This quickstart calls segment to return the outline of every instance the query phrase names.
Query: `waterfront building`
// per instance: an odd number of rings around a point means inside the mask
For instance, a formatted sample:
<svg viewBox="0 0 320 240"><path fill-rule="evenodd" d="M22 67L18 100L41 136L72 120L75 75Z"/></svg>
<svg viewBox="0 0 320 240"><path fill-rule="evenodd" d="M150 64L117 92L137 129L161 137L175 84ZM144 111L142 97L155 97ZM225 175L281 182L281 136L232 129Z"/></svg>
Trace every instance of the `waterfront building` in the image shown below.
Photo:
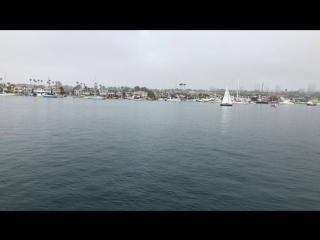
<svg viewBox="0 0 320 240"><path fill-rule="evenodd" d="M24 95L27 96L31 96L35 94L42 94L46 93L49 94L51 93L51 89L49 88L35 87L37 88L33 87L24 87L23 92Z"/></svg>
<svg viewBox="0 0 320 240"><path fill-rule="evenodd" d="M78 96L82 95L82 90L80 89L74 89L74 96L80 97Z"/></svg>

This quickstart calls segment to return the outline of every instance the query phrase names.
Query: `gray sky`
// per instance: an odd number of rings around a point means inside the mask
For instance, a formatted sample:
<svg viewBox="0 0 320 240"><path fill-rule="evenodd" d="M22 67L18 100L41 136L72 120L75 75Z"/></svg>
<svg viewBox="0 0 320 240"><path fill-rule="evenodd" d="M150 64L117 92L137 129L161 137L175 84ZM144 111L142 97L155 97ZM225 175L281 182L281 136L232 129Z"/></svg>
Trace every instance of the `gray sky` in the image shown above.
<svg viewBox="0 0 320 240"><path fill-rule="evenodd" d="M295 90L308 87L308 83L316 83L318 91L320 87L320 31L265 31L197 30L187 31L171 30L125 31L105 30L75 31L63 30L45 31L41 30L31 31L1 30L0 35L0 78L12 83L30 83L29 79L39 79L47 83L48 77L53 81L59 81L64 85L76 85L77 80L92 88L96 79L97 85L141 87L164 89L179 87L178 83L185 83L187 88L198 89L223 88L236 89L238 76L242 85L248 90L253 90L255 84L262 84L274 91L276 85L281 85L281 89Z"/></svg>

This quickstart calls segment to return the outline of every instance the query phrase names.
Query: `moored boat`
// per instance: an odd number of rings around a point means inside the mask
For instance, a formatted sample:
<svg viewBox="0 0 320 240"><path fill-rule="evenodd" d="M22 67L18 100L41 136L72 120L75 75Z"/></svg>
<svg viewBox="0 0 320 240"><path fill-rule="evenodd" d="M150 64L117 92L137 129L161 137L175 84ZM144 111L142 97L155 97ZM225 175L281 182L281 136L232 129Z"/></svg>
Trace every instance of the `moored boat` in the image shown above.
<svg viewBox="0 0 320 240"><path fill-rule="evenodd" d="M310 101L305 104L308 106L317 106L317 104L313 102Z"/></svg>
<svg viewBox="0 0 320 240"><path fill-rule="evenodd" d="M96 93L97 83L95 83L94 86L94 95L92 96L86 96L82 98L86 99L99 100L105 100L106 98L101 96L97 96Z"/></svg>
<svg viewBox="0 0 320 240"><path fill-rule="evenodd" d="M53 94L50 94L47 93L40 95L44 98L57 98L57 95Z"/></svg>
<svg viewBox="0 0 320 240"><path fill-rule="evenodd" d="M293 102L289 99L285 99L281 102L278 103L281 105L292 105L295 103Z"/></svg>
<svg viewBox="0 0 320 240"><path fill-rule="evenodd" d="M0 96L14 96L16 95L12 93L0 92Z"/></svg>

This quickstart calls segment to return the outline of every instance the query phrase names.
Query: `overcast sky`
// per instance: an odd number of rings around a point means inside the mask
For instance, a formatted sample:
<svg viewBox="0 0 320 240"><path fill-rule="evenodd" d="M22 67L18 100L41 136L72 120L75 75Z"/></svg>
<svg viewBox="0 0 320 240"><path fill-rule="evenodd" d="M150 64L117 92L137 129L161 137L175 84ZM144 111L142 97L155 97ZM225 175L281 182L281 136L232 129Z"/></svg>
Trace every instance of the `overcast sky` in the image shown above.
<svg viewBox="0 0 320 240"><path fill-rule="evenodd" d="M137 86L151 88L165 89L179 87L179 83L185 83L186 88L197 89L222 88L237 89L238 76L241 84L247 90L253 90L255 84L263 85L273 91L276 85L281 85L281 89L296 90L300 88L307 89L309 83L316 83L318 91L320 87L320 31L269 31L193 30L187 31L171 30L123 31L107 30L73 31L65 30L45 31L41 30L33 31L1 30L0 35L0 78L14 84L21 83L30 83L29 79L44 80L60 81L64 85L76 86L76 82L83 82L89 87L93 87L95 80L100 85L121 87L126 86L132 87Z"/></svg>

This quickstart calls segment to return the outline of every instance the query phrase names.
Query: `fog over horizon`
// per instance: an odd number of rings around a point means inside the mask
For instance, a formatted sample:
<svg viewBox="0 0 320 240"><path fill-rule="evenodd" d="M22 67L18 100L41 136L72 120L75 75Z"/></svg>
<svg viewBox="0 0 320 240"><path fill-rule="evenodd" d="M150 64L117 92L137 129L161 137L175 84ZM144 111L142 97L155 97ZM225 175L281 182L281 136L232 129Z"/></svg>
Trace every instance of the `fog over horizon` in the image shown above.
<svg viewBox="0 0 320 240"><path fill-rule="evenodd" d="M299 89L306 90L311 82L319 92L320 86L320 46L320 31L314 30L144 30L0 30L0 78L4 81L15 84L22 83L29 84L31 79L42 80L45 85L48 79L55 81L59 81L64 85L76 86L76 82L84 83L89 87L93 87L94 83L108 87L135 86L162 89L180 88L179 84L184 82L186 89L225 89L228 85L229 89L236 89L239 78L241 89L250 90L261 89L263 84L265 90L275 91L277 85L282 90L295 91Z"/></svg>

